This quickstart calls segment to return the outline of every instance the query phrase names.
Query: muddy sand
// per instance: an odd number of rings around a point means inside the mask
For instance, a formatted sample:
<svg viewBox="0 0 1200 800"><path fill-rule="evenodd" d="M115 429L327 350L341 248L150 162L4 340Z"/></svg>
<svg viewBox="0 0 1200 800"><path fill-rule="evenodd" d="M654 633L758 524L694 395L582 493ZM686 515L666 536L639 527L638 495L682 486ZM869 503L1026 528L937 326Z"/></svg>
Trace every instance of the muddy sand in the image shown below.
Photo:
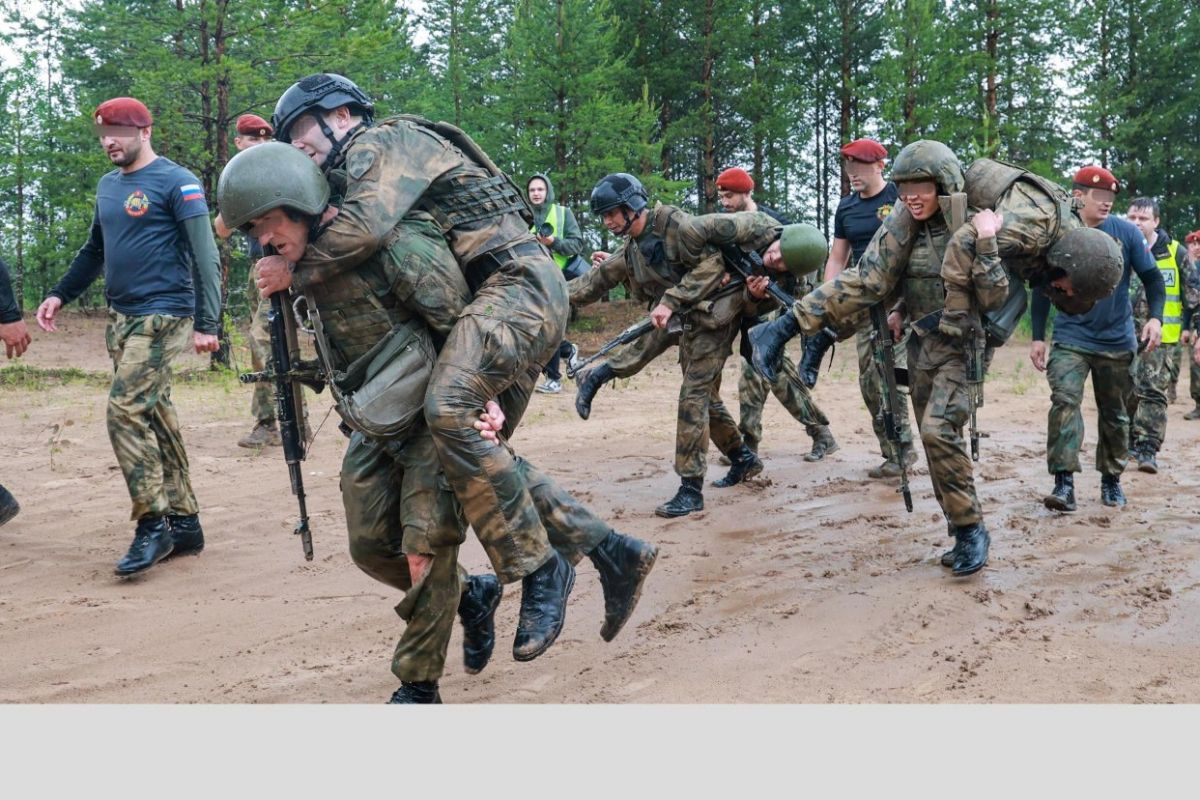
<svg viewBox="0 0 1200 800"><path fill-rule="evenodd" d="M563 634L550 652L526 665L510 659L519 592L510 586L497 614L497 654L481 676L464 675L457 629L441 690L446 703L1116 703L1200 702L1200 423L1182 420L1191 403L1173 404L1158 476L1126 471L1124 510L1102 507L1094 468L1095 410L1089 397L1078 512L1064 516L1044 509L1040 499L1052 484L1043 459L1049 388L1027 363L1027 344L1013 343L997 355L980 421L987 432L977 480L993 542L989 566L972 578L956 579L937 562L948 541L922 458L911 472L915 511L906 514L894 485L865 478L879 457L858 389L853 347L840 347L815 392L842 449L816 465L802 461L810 440L773 398L765 409L764 475L747 486L705 490L706 511L674 521L651 513L678 485L672 466L678 369L670 355L630 381L602 390L586 423L574 415L572 383L558 396L536 395L513 444L622 531L656 542L662 553L633 618L614 643L599 640L603 596L593 567L582 562ZM399 596L361 573L348 558L337 477L345 441L328 418L304 467L317 559L307 564L291 531L296 510L278 448L253 453L234 444L249 428L249 391L230 378L206 375L201 357L184 358L174 389L209 543L202 555L171 560L132 580L117 579L111 569L131 539L127 494L105 432L106 370L102 317L68 314L58 336L38 332L22 364L37 369L18 380L0 370L0 480L20 499L23 511L0 532L0 701L44 703L380 703L396 688L389 661L401 624L392 609ZM585 354L637 314L624 304L610 304L588 319L577 337ZM488 567L470 533L461 558L475 572ZM723 395L735 409L738 361L729 360ZM313 403L313 421L323 420L329 402L322 396ZM708 480L724 474L712 455Z"/></svg>

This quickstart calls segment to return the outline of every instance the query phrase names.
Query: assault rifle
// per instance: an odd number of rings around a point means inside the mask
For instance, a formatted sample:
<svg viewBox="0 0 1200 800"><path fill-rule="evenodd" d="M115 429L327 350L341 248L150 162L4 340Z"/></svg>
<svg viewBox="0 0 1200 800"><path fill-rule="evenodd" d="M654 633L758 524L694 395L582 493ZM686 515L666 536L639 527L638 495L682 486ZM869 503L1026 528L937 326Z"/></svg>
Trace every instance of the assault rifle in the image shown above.
<svg viewBox="0 0 1200 800"><path fill-rule="evenodd" d="M727 244L720 247L727 268L735 272L743 281L754 276L769 276L760 254L754 251L746 251L735 245ZM773 279L769 279L766 292L786 309L790 309L796 302L794 298L780 287Z"/></svg>
<svg viewBox="0 0 1200 800"><path fill-rule="evenodd" d="M901 409L898 392L893 348L894 343L882 304L877 302L871 309L873 359L881 380L881 400L879 416L883 424L885 435L900 470L900 492L903 496L907 512L913 512L913 504L907 477L907 447L902 440L900 427Z"/></svg>
<svg viewBox="0 0 1200 800"><path fill-rule="evenodd" d="M269 382L273 384L284 456L288 467L292 490L299 504L299 517L293 533L300 535L305 559L309 561L313 560L313 548L300 463L306 458L308 438L305 428L300 384L307 385L319 392L324 388L325 379L322 371L315 365L301 361L296 321L292 309L287 303L289 293L285 290L270 295L271 308L268 314L271 351L270 363L265 371L240 374L238 379L244 383Z"/></svg>
<svg viewBox="0 0 1200 800"><path fill-rule="evenodd" d="M979 462L979 443L981 438L987 438L988 434L979 432L977 421L977 410L984 405L984 396L983 387L985 374L984 356L985 340L982 332L977 331L970 334L965 348L968 394L968 400L970 404L970 419L969 426L971 459Z"/></svg>
<svg viewBox="0 0 1200 800"><path fill-rule="evenodd" d="M574 380L584 367L620 346L637 340L649 333L654 327L650 317L630 326L615 337L604 344L596 352L584 359L578 359L568 364L566 370L568 375ZM682 319L680 314L673 314L668 322L667 332L672 334L682 332Z"/></svg>

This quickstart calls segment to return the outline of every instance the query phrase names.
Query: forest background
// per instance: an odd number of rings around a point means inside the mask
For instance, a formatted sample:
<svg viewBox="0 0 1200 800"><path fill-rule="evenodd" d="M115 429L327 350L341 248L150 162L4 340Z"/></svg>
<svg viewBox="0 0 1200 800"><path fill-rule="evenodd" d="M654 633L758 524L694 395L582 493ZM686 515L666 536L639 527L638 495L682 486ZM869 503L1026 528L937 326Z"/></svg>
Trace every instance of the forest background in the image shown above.
<svg viewBox="0 0 1200 800"><path fill-rule="evenodd" d="M882 140L893 157L905 142L934 137L951 145L965 162L983 155L1017 163L1062 183L1083 163L1103 163L1125 184L1121 199L1151 195L1163 202L1165 226L1178 237L1200 226L1200 197L1195 166L1200 160L1199 26L1184 24L1200 1L996 0L950 3L939 0L482 0L89 0L0 0L4 54L0 83L0 247L27 307L36 305L64 272L87 234L97 178L111 168L94 137L89 113L104 98L133 94L155 114L155 150L195 171L213 204L217 176L233 153L234 120L247 111L269 118L280 93L299 77L317 71L339 72L360 84L376 102L378 114L414 113L462 126L521 185L533 172L546 171L596 247L611 244L585 202L596 180L610 171L633 171L645 181L653 198L701 212L717 211L714 178L725 167L742 166L756 178L755 198L799 221L813 222L831 235L833 210L848 187L840 169L839 146L862 135ZM236 240L222 247L223 295L231 317L247 312L246 260ZM102 281L80 299L85 308L103 304Z"/></svg>

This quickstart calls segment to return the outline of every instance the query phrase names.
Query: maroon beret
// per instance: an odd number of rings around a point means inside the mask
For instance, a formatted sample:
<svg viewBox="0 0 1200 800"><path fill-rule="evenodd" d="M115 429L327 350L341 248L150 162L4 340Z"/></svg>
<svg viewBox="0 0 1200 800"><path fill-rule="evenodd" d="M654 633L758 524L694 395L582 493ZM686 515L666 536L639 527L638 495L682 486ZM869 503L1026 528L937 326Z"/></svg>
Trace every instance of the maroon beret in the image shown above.
<svg viewBox="0 0 1200 800"><path fill-rule="evenodd" d="M846 158L865 163L874 163L887 159L887 149L877 141L867 138L861 138L844 145L841 149L841 155Z"/></svg>
<svg viewBox="0 0 1200 800"><path fill-rule="evenodd" d="M1196 230L1186 235L1185 239L1185 243L1189 244L1197 242L1200 242L1200 230Z"/></svg>
<svg viewBox="0 0 1200 800"><path fill-rule="evenodd" d="M270 123L258 116L253 114L244 114L238 117L236 124L236 130L238 134L251 136L264 137L272 136L274 130Z"/></svg>
<svg viewBox="0 0 1200 800"><path fill-rule="evenodd" d="M1116 178L1109 170L1097 165L1090 165L1082 168L1076 172L1073 178L1073 183L1076 188L1083 189L1099 188L1109 190L1115 193L1120 193L1120 186Z"/></svg>
<svg viewBox="0 0 1200 800"><path fill-rule="evenodd" d="M739 193L748 193L754 190L755 184L750 175L743 169L735 167L725 170L718 175L716 183L718 188Z"/></svg>
<svg viewBox="0 0 1200 800"><path fill-rule="evenodd" d="M130 97L117 97L101 103L94 112L93 118L96 125L129 126L143 128L152 126L153 122L150 112L146 106L137 99Z"/></svg>

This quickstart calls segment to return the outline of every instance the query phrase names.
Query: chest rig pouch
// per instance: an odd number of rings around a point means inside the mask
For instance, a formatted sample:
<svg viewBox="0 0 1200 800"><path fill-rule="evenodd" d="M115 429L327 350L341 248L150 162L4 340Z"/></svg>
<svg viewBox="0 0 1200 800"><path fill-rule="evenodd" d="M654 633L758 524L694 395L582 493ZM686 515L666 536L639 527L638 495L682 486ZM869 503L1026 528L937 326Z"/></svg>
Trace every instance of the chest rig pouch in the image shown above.
<svg viewBox="0 0 1200 800"><path fill-rule="evenodd" d="M639 239L632 242L637 251L637 260L634 270L634 279L643 286L656 288L655 297L660 296L662 292L675 286L682 280L686 272L679 263L675 243L675 237L670 235L678 225L677 210L658 205L649 231Z"/></svg>
<svg viewBox="0 0 1200 800"><path fill-rule="evenodd" d="M371 262L322 285L322 291L306 293L309 320L317 352L324 365L338 414L351 429L378 439L403 439L422 417L425 392L436 356L427 324L403 311L387 291L383 275L367 275Z"/></svg>

